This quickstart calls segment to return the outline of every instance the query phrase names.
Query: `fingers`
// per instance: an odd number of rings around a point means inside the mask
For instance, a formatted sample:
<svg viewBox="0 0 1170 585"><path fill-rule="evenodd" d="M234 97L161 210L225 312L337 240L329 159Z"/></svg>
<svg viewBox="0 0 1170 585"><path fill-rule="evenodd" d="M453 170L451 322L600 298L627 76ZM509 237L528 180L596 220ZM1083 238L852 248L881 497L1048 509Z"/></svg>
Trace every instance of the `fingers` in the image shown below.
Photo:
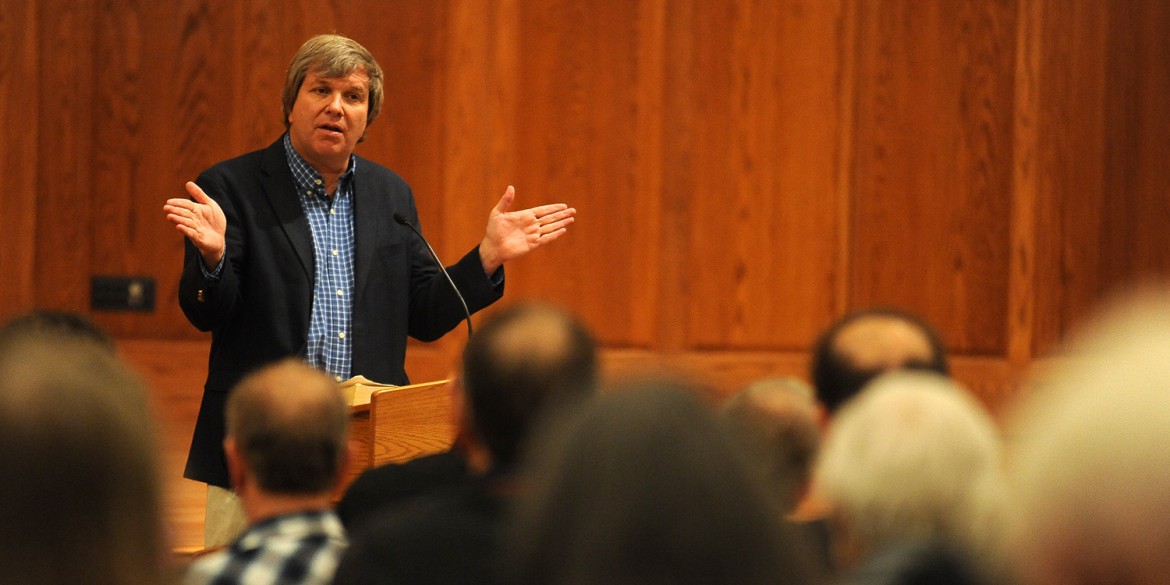
<svg viewBox="0 0 1170 585"><path fill-rule="evenodd" d="M542 234L539 238L539 245L542 245L550 243L554 241L567 232L567 227L563 227L549 233Z"/></svg>
<svg viewBox="0 0 1170 585"><path fill-rule="evenodd" d="M494 211L501 213L507 212L510 208L515 198L515 190L513 186L509 185L506 189L504 194L495 207Z"/></svg>
<svg viewBox="0 0 1170 585"><path fill-rule="evenodd" d="M576 209L570 208L565 204L560 203L537 206L526 210L525 211L533 213L538 218L543 218L546 216L556 213L563 213L568 212L567 215L572 215L576 213Z"/></svg>
<svg viewBox="0 0 1170 585"><path fill-rule="evenodd" d="M208 204L212 201L200 187L194 182L189 181L184 185L189 195L196 201L202 204Z"/></svg>
<svg viewBox="0 0 1170 585"><path fill-rule="evenodd" d="M567 217L559 220L547 223L543 223L540 227L540 231L542 238L546 238L551 234L557 232L564 232L574 221L574 217Z"/></svg>

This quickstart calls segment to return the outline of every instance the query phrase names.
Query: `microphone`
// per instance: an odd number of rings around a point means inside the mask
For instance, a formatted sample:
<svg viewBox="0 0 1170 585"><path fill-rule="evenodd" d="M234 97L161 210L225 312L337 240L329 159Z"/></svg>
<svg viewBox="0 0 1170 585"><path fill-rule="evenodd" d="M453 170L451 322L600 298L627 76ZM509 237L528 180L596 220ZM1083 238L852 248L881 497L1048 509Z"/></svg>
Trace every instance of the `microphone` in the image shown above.
<svg viewBox="0 0 1170 585"><path fill-rule="evenodd" d="M423 242L439 269L445 277L458 298L464 312L469 336L473 334L472 322L469 309L463 296L434 250L426 239L417 228L406 219L402 214L395 212L392 217L396 222L406 227L416 235Z"/></svg>

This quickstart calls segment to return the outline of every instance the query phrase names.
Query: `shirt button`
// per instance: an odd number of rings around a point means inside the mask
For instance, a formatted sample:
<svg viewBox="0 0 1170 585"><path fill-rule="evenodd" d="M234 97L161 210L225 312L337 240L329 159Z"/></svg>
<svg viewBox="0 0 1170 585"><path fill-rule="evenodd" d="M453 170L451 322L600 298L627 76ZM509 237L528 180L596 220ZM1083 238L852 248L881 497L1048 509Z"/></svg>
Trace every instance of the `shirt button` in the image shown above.
<svg viewBox="0 0 1170 585"><path fill-rule="evenodd" d="M335 215L336 214L336 210L332 209L330 209L330 213L331 215Z"/></svg>
<svg viewBox="0 0 1170 585"><path fill-rule="evenodd" d="M339 254L338 250L334 249L333 251L332 249L332 255L334 256L338 256Z"/></svg>
<svg viewBox="0 0 1170 585"><path fill-rule="evenodd" d="M335 376L335 380L338 382L340 382L342 381L342 377L340 376Z"/></svg>
<svg viewBox="0 0 1170 585"><path fill-rule="evenodd" d="M339 289L336 292L338 296L343 296L343 290Z"/></svg>
<svg viewBox="0 0 1170 585"><path fill-rule="evenodd" d="M311 190L306 190L305 194L311 196L313 195L313 191Z"/></svg>
<svg viewBox="0 0 1170 585"><path fill-rule="evenodd" d="M347 335L343 332L342 332L338 335L340 339L344 339L346 336Z"/></svg>
<svg viewBox="0 0 1170 585"><path fill-rule="evenodd" d="M317 179L313 182L317 185L321 185L322 184L322 180L321 179Z"/></svg>

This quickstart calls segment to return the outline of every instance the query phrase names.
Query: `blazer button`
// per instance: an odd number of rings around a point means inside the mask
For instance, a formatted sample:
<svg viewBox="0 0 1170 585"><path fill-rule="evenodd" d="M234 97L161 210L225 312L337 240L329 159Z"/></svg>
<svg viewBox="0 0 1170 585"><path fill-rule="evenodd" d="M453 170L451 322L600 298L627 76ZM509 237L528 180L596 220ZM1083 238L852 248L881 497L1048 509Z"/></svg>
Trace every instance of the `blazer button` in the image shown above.
<svg viewBox="0 0 1170 585"><path fill-rule="evenodd" d="M199 289L197 292L197 302L203 303L206 299L205 298L205 294L203 289Z"/></svg>

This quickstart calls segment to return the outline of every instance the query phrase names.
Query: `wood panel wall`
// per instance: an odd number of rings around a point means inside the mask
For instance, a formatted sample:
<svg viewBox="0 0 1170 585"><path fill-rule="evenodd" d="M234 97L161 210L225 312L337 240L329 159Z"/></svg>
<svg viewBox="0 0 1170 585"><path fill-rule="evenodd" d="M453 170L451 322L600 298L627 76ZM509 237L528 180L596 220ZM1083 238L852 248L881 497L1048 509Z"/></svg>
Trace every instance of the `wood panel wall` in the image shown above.
<svg viewBox="0 0 1170 585"><path fill-rule="evenodd" d="M1113 290L1170 272L1170 10L1164 0L404 0L300 1L0 0L0 230L0 318L37 306L89 312L88 280L95 274L147 275L157 279L157 309L150 314L93 313L157 385L161 404L189 404L203 374L205 338L186 323L174 301L183 243L161 215L161 204L203 168L226 157L266 146L282 132L279 97L286 60L310 34L336 30L371 48L387 71L388 100L358 152L400 171L414 187L424 228L442 257L455 259L479 240L488 211L509 183L516 186L520 206L560 200L578 207L579 219L568 238L508 267L507 302L539 297L578 312L601 339L611 372L662 364L692 371L725 392L763 374L804 374L808 348L819 330L850 309L878 304L903 306L936 323L955 356L956 374L994 406L1011 396L1019 375ZM409 367L416 380L445 376L463 342L460 331L435 344L412 346Z"/></svg>

